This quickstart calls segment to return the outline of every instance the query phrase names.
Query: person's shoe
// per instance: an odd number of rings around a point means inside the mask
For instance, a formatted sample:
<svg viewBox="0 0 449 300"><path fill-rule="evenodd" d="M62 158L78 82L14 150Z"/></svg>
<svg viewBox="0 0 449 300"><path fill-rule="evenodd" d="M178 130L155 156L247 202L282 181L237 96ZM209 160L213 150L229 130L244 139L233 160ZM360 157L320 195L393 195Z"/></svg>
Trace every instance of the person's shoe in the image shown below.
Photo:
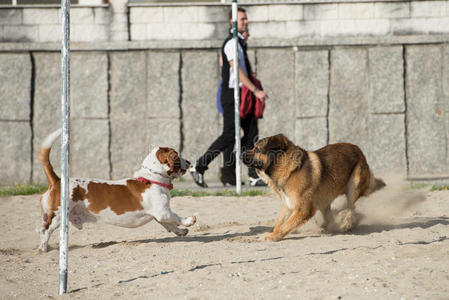
<svg viewBox="0 0 449 300"><path fill-rule="evenodd" d="M250 186L254 186L258 187L267 186L267 182L266 184L261 178L257 178L249 177Z"/></svg>
<svg viewBox="0 0 449 300"><path fill-rule="evenodd" d="M193 165L189 170L195 183L199 186L205 188L209 187L208 186L205 182L204 179L204 175L198 172L196 169L195 165Z"/></svg>

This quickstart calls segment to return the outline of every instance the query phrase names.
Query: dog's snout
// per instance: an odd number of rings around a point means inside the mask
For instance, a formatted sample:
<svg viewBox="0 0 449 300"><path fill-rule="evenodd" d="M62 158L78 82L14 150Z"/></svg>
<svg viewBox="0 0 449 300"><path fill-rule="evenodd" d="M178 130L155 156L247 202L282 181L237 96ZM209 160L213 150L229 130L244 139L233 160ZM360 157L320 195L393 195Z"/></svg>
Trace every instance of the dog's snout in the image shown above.
<svg viewBox="0 0 449 300"><path fill-rule="evenodd" d="M185 159L181 159L181 170L183 171L187 170L190 166L191 165L190 161L189 161Z"/></svg>

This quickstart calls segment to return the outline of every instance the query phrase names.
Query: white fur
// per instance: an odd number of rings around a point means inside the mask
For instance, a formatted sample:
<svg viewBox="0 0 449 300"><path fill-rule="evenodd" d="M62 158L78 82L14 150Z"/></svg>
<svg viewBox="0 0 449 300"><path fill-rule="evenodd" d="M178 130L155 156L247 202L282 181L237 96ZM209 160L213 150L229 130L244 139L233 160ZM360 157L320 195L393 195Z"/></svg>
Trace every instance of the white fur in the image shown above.
<svg viewBox="0 0 449 300"><path fill-rule="evenodd" d="M61 128L53 132L45 138L41 145L42 148L46 148L47 149L51 147L51 146L54 142L60 135L62 131L62 129Z"/></svg>
<svg viewBox="0 0 449 300"><path fill-rule="evenodd" d="M48 205L47 201L49 196L50 196L50 191L48 190L42 195L42 199L41 204L42 202L42 208L44 211L48 211Z"/></svg>
<svg viewBox="0 0 449 300"><path fill-rule="evenodd" d="M152 220L153 220L153 216L148 214L145 210L129 212L123 213L125 214L118 215L113 212L110 207L106 208L95 215L97 219L109 224L123 227L132 228L138 227L143 225L147 223Z"/></svg>
<svg viewBox="0 0 449 300"><path fill-rule="evenodd" d="M100 221L118 226L131 228L141 226L155 219L169 231L182 236L186 235L189 230L177 228L179 225L190 226L196 222L196 217L192 217L182 218L170 210L170 196L168 188L153 183L151 186L142 193L142 205L143 209L139 211L127 212L118 216L109 206L98 213L91 212L88 208L89 204L88 200L74 202L70 198L68 203L69 217L70 222L78 229L82 229L83 223ZM167 172L170 168L166 165L160 163L155 154L159 148L154 148L144 160L141 167L134 175L136 177L143 177L149 180L160 182L166 184L171 184L171 180L182 175L182 170L186 171L190 165L183 159L181 159L181 170L177 173L168 176ZM90 182L105 183L112 185L126 185L127 179L112 181L81 178L71 178L69 186L71 191L78 186L82 187L88 194L88 186ZM48 230L44 226L40 229L41 237L41 241L40 250L47 251L49 238L51 234L59 225L60 212L58 210ZM42 197L42 206L45 213L49 210L47 202L50 195L47 191ZM54 132L44 140L51 145L50 140L55 140L56 132ZM68 194L72 195L72 191Z"/></svg>
<svg viewBox="0 0 449 300"><path fill-rule="evenodd" d="M293 210L293 207L289 198L287 194L283 191L280 192L281 198L283 202L289 210Z"/></svg>

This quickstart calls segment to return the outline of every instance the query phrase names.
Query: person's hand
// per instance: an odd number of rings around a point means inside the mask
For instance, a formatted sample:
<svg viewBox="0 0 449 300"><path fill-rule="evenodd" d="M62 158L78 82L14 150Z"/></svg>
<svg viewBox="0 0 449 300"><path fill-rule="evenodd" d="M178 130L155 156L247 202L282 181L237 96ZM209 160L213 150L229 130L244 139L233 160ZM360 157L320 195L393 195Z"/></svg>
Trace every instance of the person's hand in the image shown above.
<svg viewBox="0 0 449 300"><path fill-rule="evenodd" d="M266 101L264 100L268 99L268 95L264 92L266 91L260 90L258 89L254 94L256 98L258 98L263 101Z"/></svg>

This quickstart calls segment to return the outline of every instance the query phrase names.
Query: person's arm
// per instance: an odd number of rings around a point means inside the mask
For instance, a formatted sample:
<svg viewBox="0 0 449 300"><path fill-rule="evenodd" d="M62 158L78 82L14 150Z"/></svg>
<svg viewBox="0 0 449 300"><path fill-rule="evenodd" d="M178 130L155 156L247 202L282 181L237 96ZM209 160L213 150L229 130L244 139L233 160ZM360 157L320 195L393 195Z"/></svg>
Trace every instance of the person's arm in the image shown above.
<svg viewBox="0 0 449 300"><path fill-rule="evenodd" d="M255 96L263 101L265 101L267 98L268 100L268 95L262 90L258 89L250 80L245 74L241 68L239 66L239 79L245 87L252 91ZM228 62L230 63L230 67L231 66L233 71L234 71L234 67L233 60Z"/></svg>

